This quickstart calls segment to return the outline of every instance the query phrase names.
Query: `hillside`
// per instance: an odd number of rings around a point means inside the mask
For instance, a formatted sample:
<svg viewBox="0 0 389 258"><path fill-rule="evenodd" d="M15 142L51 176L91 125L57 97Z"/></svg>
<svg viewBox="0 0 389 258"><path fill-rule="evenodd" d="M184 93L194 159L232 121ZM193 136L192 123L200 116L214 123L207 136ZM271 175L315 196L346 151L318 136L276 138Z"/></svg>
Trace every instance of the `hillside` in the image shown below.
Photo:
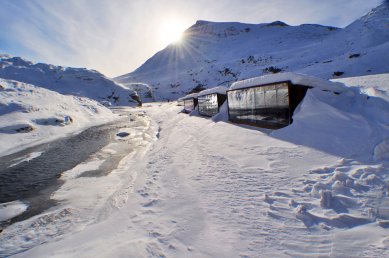
<svg viewBox="0 0 389 258"><path fill-rule="evenodd" d="M31 84L64 94L90 98L107 105L137 105L139 99L137 95L134 91L127 89L107 78L99 72L82 68L74 68L57 66L41 63L34 63L19 57L11 57L7 55L0 55L0 78L14 80Z"/></svg>
<svg viewBox="0 0 389 258"><path fill-rule="evenodd" d="M176 45L172 44L156 54L133 72L114 78L117 82L130 86L135 83L145 83L153 98L159 100L168 99L176 99L190 92L219 85L229 86L232 82L267 73L272 73L280 71L290 71L303 73L327 79L374 74L389 72L389 64L385 61L389 59L389 32L387 28L389 21L389 7L383 4L344 28L337 28L319 25L307 24L296 26L290 26L280 21L264 24L246 24L240 23L199 21L185 31L184 41Z"/></svg>

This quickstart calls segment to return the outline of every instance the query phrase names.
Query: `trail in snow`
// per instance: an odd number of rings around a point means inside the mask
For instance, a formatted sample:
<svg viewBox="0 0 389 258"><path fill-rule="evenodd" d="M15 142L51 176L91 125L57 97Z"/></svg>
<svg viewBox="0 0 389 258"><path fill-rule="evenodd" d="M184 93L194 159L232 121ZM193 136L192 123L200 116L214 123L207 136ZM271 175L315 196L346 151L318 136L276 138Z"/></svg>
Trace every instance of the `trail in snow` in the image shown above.
<svg viewBox="0 0 389 258"><path fill-rule="evenodd" d="M333 155L311 147L299 145L269 136L269 131L222 122L215 123L209 119L179 114L180 108L172 104L147 104L140 115L155 122L152 130L159 138L143 150L130 158L123 168L131 166L131 176L121 174L120 186L116 193L109 192L110 199L102 205L84 207L85 214L99 213L86 218L94 222L88 226L49 243L38 246L18 255L22 257L61 257L71 255L101 257L116 256L139 257L292 257L332 256L384 257L389 255L387 234L388 216L387 208L388 168L385 162L369 163ZM68 185L54 197L71 195L73 184ZM73 173L77 175L77 170L67 174L71 178ZM86 187L82 183L77 187Z"/></svg>
<svg viewBox="0 0 389 258"><path fill-rule="evenodd" d="M180 257L189 255L193 257L250 257L275 255L280 256L330 256L343 254L352 255L381 255L387 253L386 249L376 249L380 245L362 243L351 251L352 241L340 241L339 237L345 229L351 230L365 226L364 232L374 231L382 233L384 229L377 226L376 219L386 219L375 214L383 204L376 203L386 194L387 166L366 164L350 159L342 159L310 148L287 143L269 138L266 133L256 130L239 128L235 125L215 124L204 118L162 114L159 109L152 109L148 111L153 118L159 120L161 127L160 141L155 144L146 159L145 178L143 186L137 191L141 198L141 209L133 224L142 224L138 229L149 233L148 253L152 255ZM326 199L312 192L315 185L318 190L333 190L334 195ZM177 109L164 108L165 112L175 113ZM304 218L299 207L305 207L307 211ZM362 234L354 242L361 242ZM351 185L344 188L342 183ZM378 180L382 183L373 182Z"/></svg>
<svg viewBox="0 0 389 258"><path fill-rule="evenodd" d="M169 121L169 125L175 128L165 128L169 135L163 135L164 127L162 125L161 142L151 152L149 156L154 158L147 165L148 176L144 187L137 192L144 198L143 205L144 213L150 214L150 220L145 220L145 215L141 216L146 228L154 232L155 242L153 246L164 255L223 256L227 257L238 256L250 256L261 253L270 255L275 249L284 250L283 241L288 243L294 230L306 231L301 223L297 221L291 208L267 204L266 195L273 192L274 187L279 189L274 194L277 199L287 199L288 194L282 194L283 189L289 193L290 181L294 176L286 170L287 165L281 161L285 158L293 159L297 162L305 157L304 151L295 147L283 148L279 146L259 145L245 147L246 144L239 141L239 136L234 139L225 139L229 135L217 133L221 128L201 118L192 117L193 123L181 115L181 121ZM161 226L161 221L153 222L158 214L171 218L170 221L174 221L175 228L173 232L168 225ZM328 243L329 234L324 231L325 239L321 235L317 253L326 254L331 250L330 246L324 251L322 242ZM248 130L244 132L255 137L267 137L262 132ZM207 128L211 135L202 133L205 127L215 127L214 130ZM216 146L207 144L211 140L221 144ZM258 156L256 162L248 157ZM300 245L307 239L301 239Z"/></svg>

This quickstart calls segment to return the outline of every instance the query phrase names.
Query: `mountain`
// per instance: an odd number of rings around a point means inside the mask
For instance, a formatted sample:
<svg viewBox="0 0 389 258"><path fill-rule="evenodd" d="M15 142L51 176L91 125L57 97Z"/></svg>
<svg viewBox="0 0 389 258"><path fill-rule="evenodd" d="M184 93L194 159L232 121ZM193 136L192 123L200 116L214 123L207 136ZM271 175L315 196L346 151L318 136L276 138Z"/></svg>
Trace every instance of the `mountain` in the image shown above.
<svg viewBox="0 0 389 258"><path fill-rule="evenodd" d="M14 80L38 86L67 95L72 95L91 98L106 105L137 105L140 100L135 91L126 88L107 78L99 72L82 68L74 68L57 66L41 63L34 63L19 57L11 57L7 55L0 55L0 78Z"/></svg>
<svg viewBox="0 0 389 258"><path fill-rule="evenodd" d="M127 86L136 83L142 83L147 84L152 97L157 100L170 99L176 99L188 93L220 85L228 86L236 81L268 73L274 73L282 71L290 71L303 73L320 77L325 79L374 74L389 72L389 32L388 28L389 20L389 8L387 4L382 4L364 16L344 28L337 28L319 25L307 24L296 26L290 26L280 21L263 24L247 24L232 22L220 22L198 21L185 31L183 42L170 45L150 58L141 66L133 72L118 77L114 80Z"/></svg>

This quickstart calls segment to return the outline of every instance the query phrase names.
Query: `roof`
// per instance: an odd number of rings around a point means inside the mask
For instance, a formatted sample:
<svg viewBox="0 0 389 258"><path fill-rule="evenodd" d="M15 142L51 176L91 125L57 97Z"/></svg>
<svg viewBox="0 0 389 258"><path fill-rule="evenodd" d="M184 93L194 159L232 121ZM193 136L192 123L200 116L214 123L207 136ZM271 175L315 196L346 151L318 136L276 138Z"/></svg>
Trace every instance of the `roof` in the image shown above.
<svg viewBox="0 0 389 258"><path fill-rule="evenodd" d="M192 98L197 98L198 97L198 93L191 93L193 94L189 94L185 96L178 99L177 100L179 101Z"/></svg>
<svg viewBox="0 0 389 258"><path fill-rule="evenodd" d="M228 89L228 88L223 86L220 86L216 87L204 90L199 93L198 96L203 96L211 94L226 94L226 92Z"/></svg>
<svg viewBox="0 0 389 258"><path fill-rule="evenodd" d="M293 85L301 85L310 87L317 88L324 90L340 92L346 91L348 89L341 83L333 82L320 78L301 74L289 72L282 73L272 74L252 78L236 82L231 85L230 90L234 90L239 89L268 84L280 82L290 81Z"/></svg>

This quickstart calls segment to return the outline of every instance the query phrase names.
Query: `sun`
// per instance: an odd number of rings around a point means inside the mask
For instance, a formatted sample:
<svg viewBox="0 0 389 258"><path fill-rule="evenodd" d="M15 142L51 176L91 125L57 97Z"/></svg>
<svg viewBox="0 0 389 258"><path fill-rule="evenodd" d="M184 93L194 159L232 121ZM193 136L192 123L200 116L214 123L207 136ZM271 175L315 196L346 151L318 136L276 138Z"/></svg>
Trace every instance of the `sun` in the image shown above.
<svg viewBox="0 0 389 258"><path fill-rule="evenodd" d="M186 26L182 21L178 20L170 20L163 22L160 27L159 33L159 35L161 43L165 46L172 43L176 44L180 43L183 38L183 34L186 28Z"/></svg>

